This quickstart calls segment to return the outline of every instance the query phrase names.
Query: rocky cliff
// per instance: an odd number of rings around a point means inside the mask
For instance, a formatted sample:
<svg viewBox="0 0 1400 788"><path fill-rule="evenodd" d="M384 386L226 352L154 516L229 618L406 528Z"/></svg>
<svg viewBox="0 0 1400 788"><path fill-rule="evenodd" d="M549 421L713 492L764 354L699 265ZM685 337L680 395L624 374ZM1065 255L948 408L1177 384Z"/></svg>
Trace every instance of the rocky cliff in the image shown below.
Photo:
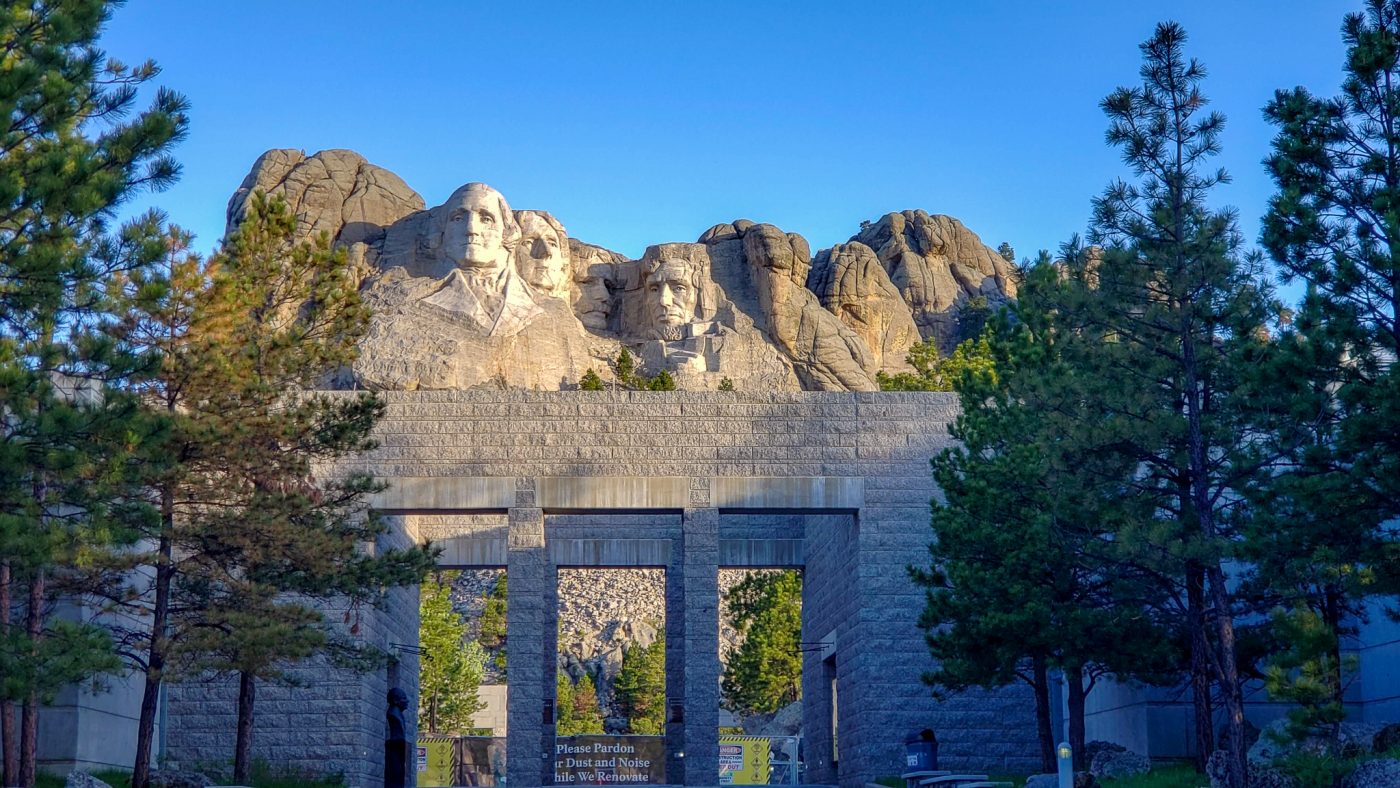
<svg viewBox="0 0 1400 788"><path fill-rule="evenodd" d="M946 353L969 333L966 310L985 311L1015 296L1014 268L957 219L910 209L865 222L849 242L813 253L802 235L743 219L713 226L693 243L657 243L636 259L569 237L560 219L542 210L512 210L503 195L482 183L467 184L431 209L400 178L351 151L272 150L262 154L229 202L228 228L237 228L251 194L261 191L286 198L301 222L301 239L323 233L346 250L374 316L359 359L338 384L371 389L457 389L487 386L552 389L573 388L590 368L614 385L613 363L624 348L641 361L644 376L666 371L683 390L875 390L875 373L903 371L908 348L921 339L934 338Z"/></svg>

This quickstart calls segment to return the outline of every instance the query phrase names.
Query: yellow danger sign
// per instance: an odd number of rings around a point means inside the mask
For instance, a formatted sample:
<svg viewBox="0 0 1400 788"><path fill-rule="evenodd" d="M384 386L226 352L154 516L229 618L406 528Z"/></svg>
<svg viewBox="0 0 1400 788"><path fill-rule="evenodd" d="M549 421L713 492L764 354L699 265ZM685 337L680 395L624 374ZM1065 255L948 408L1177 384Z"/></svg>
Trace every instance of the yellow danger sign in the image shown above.
<svg viewBox="0 0 1400 788"><path fill-rule="evenodd" d="M416 751L417 786L438 787L454 785L454 749L455 741L451 739L418 739Z"/></svg>
<svg viewBox="0 0 1400 788"><path fill-rule="evenodd" d="M768 785L770 771L770 741L768 737L721 736L719 740L719 781L721 785Z"/></svg>

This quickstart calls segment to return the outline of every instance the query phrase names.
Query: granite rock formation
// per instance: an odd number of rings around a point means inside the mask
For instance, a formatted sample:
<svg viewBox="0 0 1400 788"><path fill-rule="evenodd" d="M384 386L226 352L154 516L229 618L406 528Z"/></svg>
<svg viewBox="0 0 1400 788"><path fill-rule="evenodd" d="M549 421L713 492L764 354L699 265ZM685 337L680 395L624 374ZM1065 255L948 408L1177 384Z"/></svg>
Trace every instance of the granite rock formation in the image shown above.
<svg viewBox="0 0 1400 788"><path fill-rule="evenodd" d="M1013 267L955 218L916 210L887 214L852 238L874 250L892 282L902 295L923 338L935 338L944 352L950 352L964 337L958 330L958 311L981 300L994 305L1016 295Z"/></svg>
<svg viewBox="0 0 1400 788"><path fill-rule="evenodd" d="M387 228L404 217L424 208L424 200L392 172L374 165L351 150L325 150L308 157L303 152L289 149L272 149L261 155L229 201L227 212L227 229L231 230L243 217L249 197L256 191L285 198L299 221L298 232L302 239L310 239L323 232L327 233L333 243L347 249L351 263L359 267L366 266L382 241Z"/></svg>
<svg viewBox="0 0 1400 788"><path fill-rule="evenodd" d="M888 374L909 371L906 354L922 337L899 290L894 285L873 250L857 241L817 252L806 282L807 288L815 293L823 307L834 314L860 337L872 354L874 365Z"/></svg>
<svg viewBox="0 0 1400 788"><path fill-rule="evenodd" d="M846 243L815 254L802 236L744 219L714 226L695 242L651 245L638 260L570 237L559 220L545 211L512 211L505 197L485 184L469 183L432 209L399 178L350 151L271 150L261 156L228 204L228 228L237 226L254 191L284 196L299 219L302 240L324 233L347 252L373 316L358 359L334 384L378 390L497 388L571 389L590 369L613 381L612 365L625 347L639 359L645 377L667 371L681 389L875 391L876 373L907 370L906 353L919 339L933 337L946 353L969 332L959 325L965 309L988 310L1015 295L1012 267L956 219L915 210L888 214Z"/></svg>

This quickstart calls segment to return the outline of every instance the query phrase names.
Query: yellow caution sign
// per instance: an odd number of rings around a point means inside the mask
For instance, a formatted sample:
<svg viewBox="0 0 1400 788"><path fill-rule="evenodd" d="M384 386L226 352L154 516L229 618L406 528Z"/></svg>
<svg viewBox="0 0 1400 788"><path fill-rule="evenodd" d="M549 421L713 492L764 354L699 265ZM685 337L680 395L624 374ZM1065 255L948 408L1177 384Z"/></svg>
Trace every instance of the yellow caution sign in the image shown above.
<svg viewBox="0 0 1400 788"><path fill-rule="evenodd" d="M454 762L455 740L451 738L420 738L417 742L416 754L417 786L436 787L451 786L455 784L454 778L455 766Z"/></svg>
<svg viewBox="0 0 1400 788"><path fill-rule="evenodd" d="M719 784L724 785L768 785L770 773L770 753L771 745L769 737L727 736L719 736Z"/></svg>

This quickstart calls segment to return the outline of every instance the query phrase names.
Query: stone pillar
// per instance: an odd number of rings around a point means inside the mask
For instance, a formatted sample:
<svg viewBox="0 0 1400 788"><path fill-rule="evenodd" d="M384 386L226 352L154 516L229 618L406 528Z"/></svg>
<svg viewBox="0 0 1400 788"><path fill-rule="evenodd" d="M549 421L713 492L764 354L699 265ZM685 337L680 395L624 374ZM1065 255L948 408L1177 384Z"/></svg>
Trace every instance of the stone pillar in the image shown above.
<svg viewBox="0 0 1400 788"><path fill-rule="evenodd" d="M553 745L554 726L542 723L545 702L554 698L554 671L545 669L556 659L549 645L555 636L557 607L551 604L557 594L557 577L546 550L542 509L534 507L535 497L532 479L517 480L516 505L508 514L507 562L508 591L507 606L507 631L509 647L507 712L508 716L507 771L510 785L552 785L552 760L548 757Z"/></svg>
<svg viewBox="0 0 1400 788"><path fill-rule="evenodd" d="M679 774L667 776L673 783L681 776L685 785L714 785L718 779L718 717L720 664L718 654L718 603L719 512L710 506L708 479L692 480L690 501L693 508L684 509L682 524L680 581L683 603L678 613L682 620L683 637L679 655L668 649L668 670L680 674L681 698L669 702L682 704L684 757Z"/></svg>

